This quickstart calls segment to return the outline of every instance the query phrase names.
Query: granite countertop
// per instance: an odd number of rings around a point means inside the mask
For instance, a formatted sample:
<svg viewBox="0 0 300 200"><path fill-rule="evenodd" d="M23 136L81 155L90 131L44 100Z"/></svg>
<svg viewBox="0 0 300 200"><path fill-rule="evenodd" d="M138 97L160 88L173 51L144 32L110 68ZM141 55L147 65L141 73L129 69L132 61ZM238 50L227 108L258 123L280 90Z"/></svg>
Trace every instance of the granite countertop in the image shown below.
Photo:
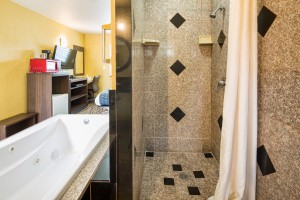
<svg viewBox="0 0 300 200"><path fill-rule="evenodd" d="M61 199L62 200L76 200L80 198L85 189L89 183L89 182L97 169L105 154L108 149L109 145L109 135L108 133L100 144L98 144L97 148L93 154L82 169L74 180L73 182L63 195Z"/></svg>

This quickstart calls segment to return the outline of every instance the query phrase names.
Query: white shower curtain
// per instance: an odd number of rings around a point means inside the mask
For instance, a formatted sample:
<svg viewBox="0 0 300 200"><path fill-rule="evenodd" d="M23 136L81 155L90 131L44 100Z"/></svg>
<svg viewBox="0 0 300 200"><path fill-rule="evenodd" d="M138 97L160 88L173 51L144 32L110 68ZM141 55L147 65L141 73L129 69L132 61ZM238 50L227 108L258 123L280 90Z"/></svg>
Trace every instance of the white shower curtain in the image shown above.
<svg viewBox="0 0 300 200"><path fill-rule="evenodd" d="M229 23L228 43L227 76L223 110L223 123L221 136L220 159L220 171L218 183L215 192L214 197L208 198L211 200L255 200L256 176L256 161L257 139L257 13L257 0L230 0Z"/></svg>

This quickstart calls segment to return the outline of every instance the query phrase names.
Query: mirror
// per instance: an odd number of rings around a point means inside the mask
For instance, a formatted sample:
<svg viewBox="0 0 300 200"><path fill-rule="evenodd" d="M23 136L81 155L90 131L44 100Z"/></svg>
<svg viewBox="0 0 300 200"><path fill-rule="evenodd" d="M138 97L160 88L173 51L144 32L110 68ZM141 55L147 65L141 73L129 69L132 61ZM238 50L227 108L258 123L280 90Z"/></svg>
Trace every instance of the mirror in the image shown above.
<svg viewBox="0 0 300 200"><path fill-rule="evenodd" d="M102 54L103 63L110 63L111 61L111 25L109 24L104 24L106 25L102 25Z"/></svg>
<svg viewBox="0 0 300 200"><path fill-rule="evenodd" d="M77 51L76 59L75 63L75 67L74 69L75 73L73 74L78 75L83 75L85 74L84 59L84 47L79 46L75 45L73 45L73 49Z"/></svg>
<svg viewBox="0 0 300 200"><path fill-rule="evenodd" d="M121 37L117 36L116 39L117 50L116 55L116 71L119 72L123 71L125 69L130 65L131 61L131 46L128 41Z"/></svg>

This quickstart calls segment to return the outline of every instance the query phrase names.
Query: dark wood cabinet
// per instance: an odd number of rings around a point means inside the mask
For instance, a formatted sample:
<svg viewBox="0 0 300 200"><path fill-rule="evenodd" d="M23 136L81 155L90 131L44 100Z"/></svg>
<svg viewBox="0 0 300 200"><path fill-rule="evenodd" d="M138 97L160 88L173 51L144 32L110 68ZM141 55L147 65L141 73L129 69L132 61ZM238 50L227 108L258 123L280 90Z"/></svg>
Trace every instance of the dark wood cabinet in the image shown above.
<svg viewBox="0 0 300 200"><path fill-rule="evenodd" d="M4 139L21 131L35 124L36 124L36 119L37 113L22 113L17 115L0 121L0 140Z"/></svg>
<svg viewBox="0 0 300 200"><path fill-rule="evenodd" d="M27 111L30 112L34 112L38 113L37 120L39 122L51 117L52 113L51 109L52 107L51 99L52 97L52 75L47 73L31 73L27 74Z"/></svg>
<svg viewBox="0 0 300 200"><path fill-rule="evenodd" d="M37 122L40 122L51 117L52 115L52 94L68 94L69 97L69 75L54 75L51 73L27 73L27 108L28 112L34 112L38 113Z"/></svg>
<svg viewBox="0 0 300 200"><path fill-rule="evenodd" d="M85 107L87 106L88 98L88 86L86 77L81 79L71 79L70 82L70 113L75 113L81 110Z"/></svg>
<svg viewBox="0 0 300 200"><path fill-rule="evenodd" d="M40 122L46 119L51 117L53 115L52 110L52 94L68 94L68 109L69 113L75 113L86 107L88 99L88 91L87 80L86 78L70 79L69 75L63 74L41 73L27 73L27 108L28 112L34 112L38 113L37 122Z"/></svg>

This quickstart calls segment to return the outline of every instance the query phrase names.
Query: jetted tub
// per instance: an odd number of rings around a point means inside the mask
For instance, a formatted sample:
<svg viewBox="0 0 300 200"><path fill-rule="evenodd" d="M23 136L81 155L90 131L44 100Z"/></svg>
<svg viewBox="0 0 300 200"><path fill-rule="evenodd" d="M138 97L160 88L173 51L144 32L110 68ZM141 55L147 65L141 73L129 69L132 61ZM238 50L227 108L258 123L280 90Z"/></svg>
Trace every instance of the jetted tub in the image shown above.
<svg viewBox="0 0 300 200"><path fill-rule="evenodd" d="M51 200L60 198L92 154L94 149L99 145L108 132L109 115L57 115L27 129L0 142L0 200L17 200L21 199L32 200Z"/></svg>

